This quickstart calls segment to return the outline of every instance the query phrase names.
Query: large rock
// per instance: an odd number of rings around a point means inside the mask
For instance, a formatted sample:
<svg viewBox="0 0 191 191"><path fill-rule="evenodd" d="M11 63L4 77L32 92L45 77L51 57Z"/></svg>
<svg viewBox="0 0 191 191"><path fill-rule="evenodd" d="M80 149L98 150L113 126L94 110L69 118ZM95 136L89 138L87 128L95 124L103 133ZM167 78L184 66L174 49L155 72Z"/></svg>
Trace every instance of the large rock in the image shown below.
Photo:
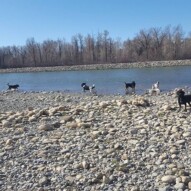
<svg viewBox="0 0 191 191"><path fill-rule="evenodd" d="M163 176L161 179L162 182L170 184L173 183L175 183L176 179L176 177L171 175L165 175L167 176Z"/></svg>

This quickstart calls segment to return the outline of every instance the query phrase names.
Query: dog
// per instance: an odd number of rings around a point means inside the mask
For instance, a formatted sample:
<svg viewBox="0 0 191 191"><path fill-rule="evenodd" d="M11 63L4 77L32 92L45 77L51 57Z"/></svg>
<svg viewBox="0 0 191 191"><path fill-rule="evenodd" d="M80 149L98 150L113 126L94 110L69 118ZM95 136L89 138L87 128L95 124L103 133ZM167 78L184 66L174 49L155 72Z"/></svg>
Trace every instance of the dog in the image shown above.
<svg viewBox="0 0 191 191"><path fill-rule="evenodd" d="M18 84L12 85L11 86L8 82L7 86L8 84L8 90L13 90L11 89L15 90L19 88L19 85Z"/></svg>
<svg viewBox="0 0 191 191"><path fill-rule="evenodd" d="M178 97L179 111L181 110L181 105L184 104L185 106L185 111L187 111L186 104L187 102L191 108L191 95L185 95L185 92L181 89L179 89L176 94L177 94Z"/></svg>
<svg viewBox="0 0 191 191"><path fill-rule="evenodd" d="M150 89L146 92L149 93L151 95L159 95L160 93L160 89L156 88L157 89Z"/></svg>
<svg viewBox="0 0 191 191"><path fill-rule="evenodd" d="M156 83L152 85L152 89L159 89L159 82L157 81Z"/></svg>
<svg viewBox="0 0 191 191"><path fill-rule="evenodd" d="M123 82L125 83L126 95L128 92L129 88L131 88L133 93L135 93L135 88L136 84L135 81L133 81L130 83Z"/></svg>
<svg viewBox="0 0 191 191"><path fill-rule="evenodd" d="M83 92L88 91L89 91L94 94L96 94L95 85L93 84L92 86L88 86L86 83L82 83L81 86L83 88Z"/></svg>
<svg viewBox="0 0 191 191"><path fill-rule="evenodd" d="M152 87L149 91L150 94L153 95L159 95L160 93L159 84L158 80L156 83L152 85Z"/></svg>

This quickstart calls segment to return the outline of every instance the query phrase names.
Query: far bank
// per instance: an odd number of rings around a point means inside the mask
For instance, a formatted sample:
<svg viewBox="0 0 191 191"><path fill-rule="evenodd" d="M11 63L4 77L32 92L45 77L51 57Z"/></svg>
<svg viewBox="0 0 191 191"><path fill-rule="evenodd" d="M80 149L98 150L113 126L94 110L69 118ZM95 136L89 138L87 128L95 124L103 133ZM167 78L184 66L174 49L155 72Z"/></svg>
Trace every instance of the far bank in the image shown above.
<svg viewBox="0 0 191 191"><path fill-rule="evenodd" d="M0 69L0 73L8 73L27 72L40 72L63 71L69 71L88 70L94 70L113 69L123 69L134 68L153 67L163 67L178 66L191 65L191 60L174 60L172 61L154 61L142 62L124 63L100 64L82 65L61 66L45 67L32 67L18 68Z"/></svg>

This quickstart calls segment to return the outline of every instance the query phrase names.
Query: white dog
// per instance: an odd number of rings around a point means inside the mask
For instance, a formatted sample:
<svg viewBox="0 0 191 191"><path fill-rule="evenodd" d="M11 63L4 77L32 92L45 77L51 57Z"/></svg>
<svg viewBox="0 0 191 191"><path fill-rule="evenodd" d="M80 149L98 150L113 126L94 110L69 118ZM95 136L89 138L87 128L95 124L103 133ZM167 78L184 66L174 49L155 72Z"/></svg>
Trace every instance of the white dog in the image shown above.
<svg viewBox="0 0 191 191"><path fill-rule="evenodd" d="M152 95L159 95L160 93L159 84L158 80L156 83L152 85L152 89L149 90L149 93Z"/></svg>
<svg viewBox="0 0 191 191"><path fill-rule="evenodd" d="M156 83L152 85L152 89L159 89L159 82L157 81Z"/></svg>

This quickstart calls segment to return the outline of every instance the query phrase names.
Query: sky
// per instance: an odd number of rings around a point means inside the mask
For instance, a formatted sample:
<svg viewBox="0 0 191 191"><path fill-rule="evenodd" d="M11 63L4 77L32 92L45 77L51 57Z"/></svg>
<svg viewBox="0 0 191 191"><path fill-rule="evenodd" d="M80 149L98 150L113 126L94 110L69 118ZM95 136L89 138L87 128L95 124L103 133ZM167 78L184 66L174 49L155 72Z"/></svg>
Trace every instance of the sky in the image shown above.
<svg viewBox="0 0 191 191"><path fill-rule="evenodd" d="M100 32L107 30L111 38L125 40L134 38L141 30L147 30L151 28L160 28L164 29L167 26L175 27L181 25L182 28L185 35L188 35L191 31L191 0L0 0L0 47L11 46L22 46L26 44L27 39L34 38L36 42L40 43L46 40L53 40L64 39L70 43L72 36L79 34L85 36L89 34L96 35Z"/></svg>

